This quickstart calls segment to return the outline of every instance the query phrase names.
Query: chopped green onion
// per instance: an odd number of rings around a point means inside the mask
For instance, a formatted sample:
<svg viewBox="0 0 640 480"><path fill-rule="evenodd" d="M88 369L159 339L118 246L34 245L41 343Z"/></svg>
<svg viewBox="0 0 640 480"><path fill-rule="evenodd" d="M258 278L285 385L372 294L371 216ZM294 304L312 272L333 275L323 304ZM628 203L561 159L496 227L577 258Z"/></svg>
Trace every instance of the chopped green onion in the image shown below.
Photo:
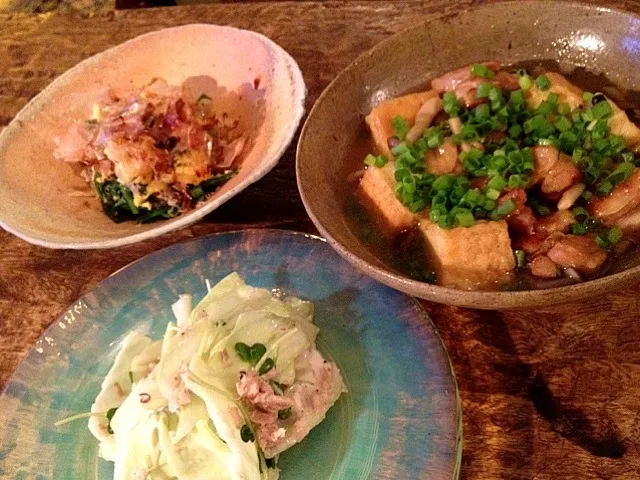
<svg viewBox="0 0 640 480"><path fill-rule="evenodd" d="M486 66L481 64L473 64L471 67L471 72L472 76L483 78L493 78L496 74Z"/></svg>
<svg viewBox="0 0 640 480"><path fill-rule="evenodd" d="M381 155L375 156L371 154L370 154L365 158L364 163L369 166L380 168L386 165L388 161L386 157L387 156Z"/></svg>
<svg viewBox="0 0 640 480"><path fill-rule="evenodd" d="M459 226L468 227L474 225L475 221L473 214L469 211L466 212L455 214L456 221Z"/></svg>
<svg viewBox="0 0 640 480"><path fill-rule="evenodd" d="M576 221L581 222L582 222L589 218L589 215L587 211L584 207L576 207L572 209L572 213Z"/></svg>
<svg viewBox="0 0 640 480"><path fill-rule="evenodd" d="M394 117L392 121L392 125L395 131L397 137L402 141L404 140L406 136L410 129L407 124L405 119L400 115Z"/></svg>
<svg viewBox="0 0 640 480"><path fill-rule="evenodd" d="M520 88L524 91L526 91L530 89L532 85L532 81L531 77L527 74L526 73L523 75L518 77L518 83Z"/></svg>
<svg viewBox="0 0 640 480"><path fill-rule="evenodd" d="M543 74L536 78L536 84L539 89L544 91L549 89L551 86L551 84L548 78L545 74Z"/></svg>
<svg viewBox="0 0 640 480"><path fill-rule="evenodd" d="M554 125L557 130L561 132L564 132L568 130L572 127L572 124L570 120L569 120L565 117L559 117L556 121Z"/></svg>
<svg viewBox="0 0 640 480"><path fill-rule="evenodd" d="M613 112L612 108L607 101L603 101L594 105L591 109L592 114L595 119L608 118Z"/></svg>
<svg viewBox="0 0 640 480"><path fill-rule="evenodd" d="M525 251L516 249L514 252L516 261L516 266L519 270L520 269L524 268L525 264Z"/></svg>
<svg viewBox="0 0 640 480"><path fill-rule="evenodd" d="M495 88L492 84L488 83L482 83L478 85L476 94L478 98L488 98L490 94L491 91L495 89Z"/></svg>
<svg viewBox="0 0 640 480"><path fill-rule="evenodd" d="M443 96L443 107L446 113L451 117L457 117L460 111L461 106L454 92L446 92Z"/></svg>
<svg viewBox="0 0 640 480"><path fill-rule="evenodd" d="M500 191L504 189L508 184L507 180L500 176L495 176L487 183L487 187L493 189Z"/></svg>

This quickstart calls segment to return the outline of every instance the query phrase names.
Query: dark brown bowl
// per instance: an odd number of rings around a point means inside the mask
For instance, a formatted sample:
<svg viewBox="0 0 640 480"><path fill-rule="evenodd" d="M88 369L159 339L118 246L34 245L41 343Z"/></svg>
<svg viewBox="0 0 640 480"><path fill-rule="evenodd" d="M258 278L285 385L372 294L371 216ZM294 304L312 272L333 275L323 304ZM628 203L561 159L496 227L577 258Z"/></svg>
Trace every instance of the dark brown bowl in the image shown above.
<svg viewBox="0 0 640 480"><path fill-rule="evenodd" d="M353 161L353 147L366 133L363 117L377 104L387 98L423 89L429 80L454 68L479 61L496 59L505 64L555 61L561 70L582 67L623 88L632 90L640 88L640 18L624 12L584 4L542 1L520 1L505 3L495 3L434 19L391 37L360 57L342 72L323 93L311 111L302 131L297 152L297 174L299 190L308 213L318 229L342 256L367 274L392 287L418 297L445 304L486 309L499 309L556 304L594 296L635 283L640 277L639 258L634 258L615 268L610 275L579 284L551 289L508 292L473 292L450 289L413 280L385 264L359 234L349 213L349 200L355 187L346 178L363 165Z"/></svg>

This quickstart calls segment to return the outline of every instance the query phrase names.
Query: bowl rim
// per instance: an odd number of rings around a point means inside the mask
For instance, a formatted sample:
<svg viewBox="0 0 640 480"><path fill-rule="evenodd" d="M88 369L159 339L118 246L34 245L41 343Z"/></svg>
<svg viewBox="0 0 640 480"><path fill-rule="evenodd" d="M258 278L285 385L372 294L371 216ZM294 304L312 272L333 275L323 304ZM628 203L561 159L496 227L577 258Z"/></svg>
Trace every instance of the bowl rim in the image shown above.
<svg viewBox="0 0 640 480"><path fill-rule="evenodd" d="M280 54L291 77L292 107L293 116L281 133L280 145L273 155L249 173L249 176L240 183L218 197L213 197L200 204L193 210L186 212L171 220L166 220L144 231L103 240L62 240L48 239L40 235L23 232L20 225L10 224L0 216L0 228L34 245L55 249L104 249L128 245L152 238L192 225L252 184L261 179L275 167L292 141L304 115L307 89L301 69L294 58L282 47L265 35L255 31L230 26L204 23L192 23L183 25L154 30L134 37L88 57L71 67L53 80L24 106L18 112L7 126L0 133L0 142L8 141L14 130L21 127L22 116L26 115L39 98L55 88L79 70L100 60L99 58L123 46L150 36L156 36L164 32L187 29L204 28L223 33L233 33L245 35L263 43Z"/></svg>
<svg viewBox="0 0 640 480"><path fill-rule="evenodd" d="M548 3L544 0L505 0L465 8L455 12L444 12L406 28L382 40L359 56L339 73L326 87L313 105L302 127L296 151L296 176L299 192L307 213L318 230L338 253L355 267L379 281L404 292L431 301L456 306L484 309L509 309L540 306L549 306L574 301L590 294L601 295L640 279L640 265L612 274L575 284L553 288L505 291L474 291L450 288L418 281L393 271L390 267L384 268L369 263L333 237L320 221L313 210L312 203L301 180L302 147L308 135L309 125L313 121L316 110L333 91L337 82L346 74L358 68L361 64L401 36L423 29L431 23L462 14L498 8L505 5L522 7L522 5L540 6ZM561 0L557 3L581 10L603 12L626 16L630 16L640 19L640 15L631 11L572 0Z"/></svg>

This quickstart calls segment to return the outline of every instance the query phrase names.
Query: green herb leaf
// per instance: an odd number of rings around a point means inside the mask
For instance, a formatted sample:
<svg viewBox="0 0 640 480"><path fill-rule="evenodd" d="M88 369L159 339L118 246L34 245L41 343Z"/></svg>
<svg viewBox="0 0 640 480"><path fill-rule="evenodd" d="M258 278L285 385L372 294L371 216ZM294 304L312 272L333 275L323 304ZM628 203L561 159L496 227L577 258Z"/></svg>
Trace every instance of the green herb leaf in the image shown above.
<svg viewBox="0 0 640 480"><path fill-rule="evenodd" d="M255 436L252 430L249 425L246 424L241 427L240 432L240 436L243 442L247 443L250 442L254 442L255 440Z"/></svg>
<svg viewBox="0 0 640 480"><path fill-rule="evenodd" d="M262 364L259 369L258 373L260 374L258 375L264 375L270 371L275 366L275 362L270 358L267 358Z"/></svg>
<svg viewBox="0 0 640 480"><path fill-rule="evenodd" d="M108 425L107 429L109 434L113 434L114 433L111 427L111 421L116 412L118 408L117 407L115 408L111 408L107 411L106 416L106 417L108 421Z"/></svg>
<svg viewBox="0 0 640 480"><path fill-rule="evenodd" d="M246 344L242 342L239 342L235 344L235 350L237 354L240 358L243 361L247 363L251 363L252 358L251 353L251 347L250 347Z"/></svg>

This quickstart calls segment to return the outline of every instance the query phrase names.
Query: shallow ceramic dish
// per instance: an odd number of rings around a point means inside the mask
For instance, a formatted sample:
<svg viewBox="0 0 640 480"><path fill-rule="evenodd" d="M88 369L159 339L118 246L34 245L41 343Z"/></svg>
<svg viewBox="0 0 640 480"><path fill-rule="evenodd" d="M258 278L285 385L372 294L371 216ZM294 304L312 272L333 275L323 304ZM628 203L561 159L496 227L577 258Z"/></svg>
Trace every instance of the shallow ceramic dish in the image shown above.
<svg viewBox="0 0 640 480"><path fill-rule="evenodd" d="M188 25L154 32L136 38L86 60L59 77L29 103L0 135L0 227L32 243L53 248L107 248L133 243L193 224L271 170L291 141L303 114L306 91L301 72L293 58L275 43L258 33L215 25ZM233 113L245 121L251 145L243 160L240 173L195 209L173 219L142 225L135 222L114 223L103 213L97 198L72 196L74 190L87 190L85 182L66 164L53 158L54 138L67 130L72 119L81 120L89 118L92 104L109 88L128 91L140 88L155 77L163 78L171 85L180 85L188 79L193 82L207 77L215 79L215 92L207 91L212 97L224 90L238 92L240 101L225 106L225 111Z"/></svg>
<svg viewBox="0 0 640 480"><path fill-rule="evenodd" d="M238 271L250 285L278 290L315 302L315 322L320 328L319 349L338 364L349 390L328 413L327 417L304 441L281 455L281 480L323 480L408 479L455 480L458 476L462 446L461 415L456 383L446 351L431 321L412 298L382 285L355 270L320 239L307 235L275 230L252 230L197 238L156 252L117 272L71 306L49 328L21 363L0 399L0 473L3 478L113 479L113 465L97 458L98 443L88 430L86 419L55 428L54 421L88 410L124 336L134 328L160 339L172 315L170 306L180 293L191 292L197 300L206 293L205 279L214 284L232 271Z"/></svg>
<svg viewBox="0 0 640 480"><path fill-rule="evenodd" d="M634 283L640 276L639 258L632 258L614 268L610 275L580 284L552 289L511 292L473 292L450 289L413 280L393 269L376 256L361 234L349 211L355 186L346 179L362 167L363 154L353 153L353 147L369 136L363 118L381 101L407 93L427 89L428 80L456 68L475 62L495 59L506 65L523 62L556 61L561 70L582 67L605 75L609 81L626 89L637 90L640 86L640 19L628 13L575 3L530 1L493 4L434 19L392 37L363 55L341 73L324 92L310 113L301 135L297 155L298 185L308 213L320 231L344 258L363 271L382 282L415 296L446 304L489 309L512 308L560 303L597 295ZM331 161L327 161L327 152L331 152Z"/></svg>

